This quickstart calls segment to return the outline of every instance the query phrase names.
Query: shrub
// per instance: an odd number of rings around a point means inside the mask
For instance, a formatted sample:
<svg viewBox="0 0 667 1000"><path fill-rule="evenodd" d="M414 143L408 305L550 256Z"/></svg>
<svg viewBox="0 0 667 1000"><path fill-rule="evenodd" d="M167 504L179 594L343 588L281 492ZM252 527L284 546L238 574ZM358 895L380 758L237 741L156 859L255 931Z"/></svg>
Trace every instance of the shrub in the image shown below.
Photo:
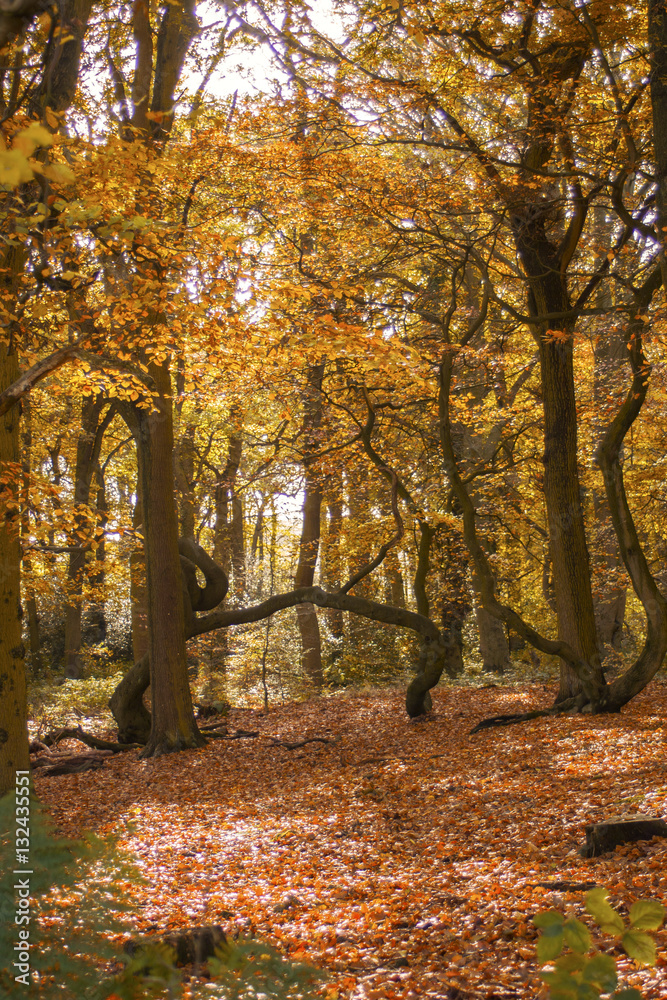
<svg viewBox="0 0 667 1000"><path fill-rule="evenodd" d="M555 909L538 913L534 919L534 924L543 931L537 943L537 954L539 962L552 964L554 968L540 974L549 988L549 1000L598 1000L601 994L612 993L618 986L617 963L613 956L599 950L592 951L593 942L589 929L583 922L573 918L567 919ZM662 925L665 915L665 907L653 900L638 900L630 908L628 925L607 901L607 890L597 887L585 896L585 908L598 925L601 933L618 941L629 957L644 965L655 966L656 956L654 940L645 931L656 930ZM641 1000L641 993L633 987L613 992L613 1000ZM565 946L571 949L562 955Z"/></svg>

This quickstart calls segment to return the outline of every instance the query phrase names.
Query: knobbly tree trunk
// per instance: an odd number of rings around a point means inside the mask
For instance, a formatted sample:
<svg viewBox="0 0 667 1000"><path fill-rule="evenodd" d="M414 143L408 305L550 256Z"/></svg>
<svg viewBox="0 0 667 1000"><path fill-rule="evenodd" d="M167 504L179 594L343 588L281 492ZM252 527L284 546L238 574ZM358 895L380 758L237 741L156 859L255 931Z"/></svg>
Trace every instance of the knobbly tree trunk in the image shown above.
<svg viewBox="0 0 667 1000"><path fill-rule="evenodd" d="M143 530L146 559L147 600L149 631L149 652L152 699L152 733L142 755L149 756L202 745L203 741L195 723L187 670L185 627L177 521L174 498L173 455L173 417L170 376L168 362L148 366L158 393L153 412L136 408L138 427L138 460L143 499Z"/></svg>

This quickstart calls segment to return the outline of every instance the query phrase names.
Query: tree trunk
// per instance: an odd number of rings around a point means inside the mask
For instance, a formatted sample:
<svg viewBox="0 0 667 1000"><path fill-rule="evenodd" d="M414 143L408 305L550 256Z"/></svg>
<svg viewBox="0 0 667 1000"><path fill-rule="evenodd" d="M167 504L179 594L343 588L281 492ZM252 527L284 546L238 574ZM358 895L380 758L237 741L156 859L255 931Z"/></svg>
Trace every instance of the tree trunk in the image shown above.
<svg viewBox="0 0 667 1000"><path fill-rule="evenodd" d="M23 448L22 457L23 489L21 519L22 560L24 604L28 620L28 629L30 656L30 664L33 676L42 672L43 666L41 654L40 621L31 577L32 571L32 562L29 549L30 541L30 482L32 459L32 428L30 399L27 395L23 402Z"/></svg>
<svg viewBox="0 0 667 1000"><path fill-rule="evenodd" d="M0 797L15 788L16 770L29 770L26 682L22 636L20 598L20 533L17 519L19 484L16 480L14 470L20 461L19 408L16 406L0 418L0 471L13 477L13 487L7 483L0 486L0 566L2 570L2 591L0 603ZM9 340L0 344L0 392L12 384L19 375L19 365L16 347L10 332ZM4 255L4 272L1 277L4 295L11 295L17 278L24 264L23 250L9 248Z"/></svg>
<svg viewBox="0 0 667 1000"><path fill-rule="evenodd" d="M176 482L179 500L179 534L185 538L195 538L195 508L193 488L195 451L195 427L194 423L188 423L182 431L175 455L176 473Z"/></svg>
<svg viewBox="0 0 667 1000"><path fill-rule="evenodd" d="M75 526L73 541L77 549L69 554L67 589L68 600L65 609L65 675L72 678L80 678L83 673L83 663L81 659L83 594L86 559L91 547L91 512L89 508L90 492L93 473L99 458L104 431L113 417L113 412L108 413L104 421L100 422L101 414L108 401L100 396L84 398L81 415L81 430L77 443L74 486Z"/></svg>
<svg viewBox="0 0 667 1000"><path fill-rule="evenodd" d="M151 731L151 716L144 706L144 695L150 684L150 666L147 652L125 675L114 691L108 703L118 727L118 742L147 744Z"/></svg>
<svg viewBox="0 0 667 1000"><path fill-rule="evenodd" d="M302 515L302 530L299 545L299 557L295 577L295 588L309 587L313 584L320 543L322 492L320 472L314 467L311 453L319 447L319 435L322 418L322 405L321 390L325 364L309 365L304 393L304 421L303 425L305 441L302 461L304 468L304 499ZM317 690L321 689L323 682L320 630L316 610L312 604L297 605L297 620L301 641L301 663L304 674Z"/></svg>
<svg viewBox="0 0 667 1000"><path fill-rule="evenodd" d="M651 69L650 79L653 125L653 139L655 159L657 188L656 193L658 233L661 241L661 262L663 294L667 295L667 261L665 255L667 240L667 12L665 0L648 0L647 10L648 16L648 33Z"/></svg>
<svg viewBox="0 0 667 1000"><path fill-rule="evenodd" d="M559 638L590 666L592 684L603 698L605 686L598 649L588 553L577 463L577 420L573 360L573 341L571 327L553 334L546 320L536 327L542 380L544 427L544 489L552 563ZM527 209L524 215L515 218L514 227L516 242L529 283L531 307L535 316L568 311L569 301L560 258L545 235L543 216L533 217ZM562 660L557 703L581 694L582 685L571 665Z"/></svg>
<svg viewBox="0 0 667 1000"><path fill-rule="evenodd" d="M133 657L135 663L139 662L148 652L147 592L146 585L146 568L143 542L139 543L135 540L135 547L130 556L130 586L131 622ZM136 497L133 514L133 528L136 533L143 532L143 493L140 475L137 478Z"/></svg>
<svg viewBox="0 0 667 1000"><path fill-rule="evenodd" d="M138 458L143 498L143 530L146 559L149 652L152 698L152 729L143 756L147 757L204 744L195 722L188 680L185 638L185 623L173 474L173 417L170 376L168 362L148 366L157 390L152 413L137 407L136 414L139 427Z"/></svg>
<svg viewBox="0 0 667 1000"><path fill-rule="evenodd" d="M338 588L342 583L342 571L341 540L343 525L343 510L342 501L339 495L331 498L327 504L327 525L326 544L323 549L321 563L321 577L324 588L331 590ZM344 628L343 613L336 609L325 612L326 620L330 633L336 644L332 654L332 660L337 659L342 653L341 647L344 640Z"/></svg>
<svg viewBox="0 0 667 1000"><path fill-rule="evenodd" d="M486 611L480 599L476 596L474 601L479 640L479 647L482 658L484 671L501 675L508 669L511 663L507 638L503 623Z"/></svg>
<svg viewBox="0 0 667 1000"><path fill-rule="evenodd" d="M240 407L235 404L230 408L229 421L230 427L227 460L224 470L218 476L215 486L215 521L213 558L223 569L227 575L231 576L232 562L232 513L230 509L242 453L243 441L243 414Z"/></svg>
<svg viewBox="0 0 667 1000"><path fill-rule="evenodd" d="M95 557L94 564L89 577L91 589L94 594L88 609L88 623L95 631L95 641L102 642L107 638L107 627L105 609L105 566L106 548L104 532L108 521L108 505L104 472L98 463L95 474L97 480L96 503L97 527L99 534L97 545L95 549Z"/></svg>

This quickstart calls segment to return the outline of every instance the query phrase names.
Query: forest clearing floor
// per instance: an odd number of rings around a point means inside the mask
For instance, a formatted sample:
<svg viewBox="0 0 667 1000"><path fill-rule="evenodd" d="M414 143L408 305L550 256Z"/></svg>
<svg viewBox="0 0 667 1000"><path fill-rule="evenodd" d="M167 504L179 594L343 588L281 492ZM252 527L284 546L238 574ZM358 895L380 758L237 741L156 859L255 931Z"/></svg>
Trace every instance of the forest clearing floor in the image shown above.
<svg viewBox="0 0 667 1000"><path fill-rule="evenodd" d="M317 699L264 711L231 711L227 728L259 731L257 739L211 740L205 748L140 762L135 751L109 758L102 769L73 775L35 778L37 793L67 837L88 831L117 834L147 880L134 888L138 931L215 924L272 942L286 954L323 968L330 976L325 996L345 1000L391 1000L419 998L532 998L541 994L531 916L552 907L581 916L587 883L607 887L612 904L625 913L635 899L650 897L667 903L667 841L653 839L586 861L578 855L586 824L624 813L647 813L667 817L667 685L659 682L633 701L621 715L548 718L469 735L471 727L487 716L548 707L554 692L543 687L435 690L433 714L421 721L408 720L399 690ZM622 960L623 985L638 987L649 1000L667 997L667 931L656 934L659 959L655 969L639 969L628 959ZM271 742L271 738L295 743L311 736L336 741L289 749Z"/></svg>

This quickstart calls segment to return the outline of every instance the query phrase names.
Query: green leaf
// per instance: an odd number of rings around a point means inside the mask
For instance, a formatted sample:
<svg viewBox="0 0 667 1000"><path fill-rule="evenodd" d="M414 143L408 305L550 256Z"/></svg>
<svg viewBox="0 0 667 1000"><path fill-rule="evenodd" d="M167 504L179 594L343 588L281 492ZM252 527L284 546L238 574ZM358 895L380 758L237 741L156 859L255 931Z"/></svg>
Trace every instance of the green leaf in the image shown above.
<svg viewBox="0 0 667 1000"><path fill-rule="evenodd" d="M575 979L567 974L560 972L546 972L541 974L541 978L549 986L549 994L550 1000L576 1000L578 983Z"/></svg>
<svg viewBox="0 0 667 1000"><path fill-rule="evenodd" d="M578 984L576 996L577 996L577 1000L599 1000L600 994L599 990L589 983L584 982Z"/></svg>
<svg viewBox="0 0 667 1000"><path fill-rule="evenodd" d="M617 985L618 979L615 960L611 956L597 952L593 957L586 961L582 976L583 981L598 985L603 992L611 992Z"/></svg>
<svg viewBox="0 0 667 1000"><path fill-rule="evenodd" d="M604 933L616 936L622 934L625 926L622 919L606 900L609 892L604 888L600 887L590 891L585 898L585 909L597 921Z"/></svg>
<svg viewBox="0 0 667 1000"><path fill-rule="evenodd" d="M563 929L566 942L573 950L582 954L586 953L591 948L591 938L590 933L585 924L575 919L571 919L564 924Z"/></svg>
<svg viewBox="0 0 667 1000"><path fill-rule="evenodd" d="M632 958L645 965L654 966L656 961L656 952L655 945L651 937L642 931L632 929L625 932L622 937L621 943L627 954Z"/></svg>
<svg viewBox="0 0 667 1000"><path fill-rule="evenodd" d="M558 970L562 970L568 973L581 971L587 963L587 960L579 953L574 952L563 955L556 960L555 964Z"/></svg>
<svg viewBox="0 0 667 1000"><path fill-rule="evenodd" d="M544 933L538 939L536 947L538 959L540 963L550 962L560 954L563 946L563 933L561 929L555 925L546 929Z"/></svg>
<svg viewBox="0 0 667 1000"><path fill-rule="evenodd" d="M629 914L630 922L633 928L639 930L657 930L663 923L665 916L665 907L657 901L648 899L643 899L635 902L632 906Z"/></svg>
<svg viewBox="0 0 667 1000"><path fill-rule="evenodd" d="M550 989L550 1000L577 1000L577 987L574 982L571 989L567 987L554 987Z"/></svg>
<svg viewBox="0 0 667 1000"><path fill-rule="evenodd" d="M613 994L612 1000L643 1000L642 995L639 991L634 988L625 988Z"/></svg>
<svg viewBox="0 0 667 1000"><path fill-rule="evenodd" d="M553 909L548 911L544 911L537 913L533 919L533 923L540 929L545 929L557 925L562 927L564 923L564 916L559 912Z"/></svg>

